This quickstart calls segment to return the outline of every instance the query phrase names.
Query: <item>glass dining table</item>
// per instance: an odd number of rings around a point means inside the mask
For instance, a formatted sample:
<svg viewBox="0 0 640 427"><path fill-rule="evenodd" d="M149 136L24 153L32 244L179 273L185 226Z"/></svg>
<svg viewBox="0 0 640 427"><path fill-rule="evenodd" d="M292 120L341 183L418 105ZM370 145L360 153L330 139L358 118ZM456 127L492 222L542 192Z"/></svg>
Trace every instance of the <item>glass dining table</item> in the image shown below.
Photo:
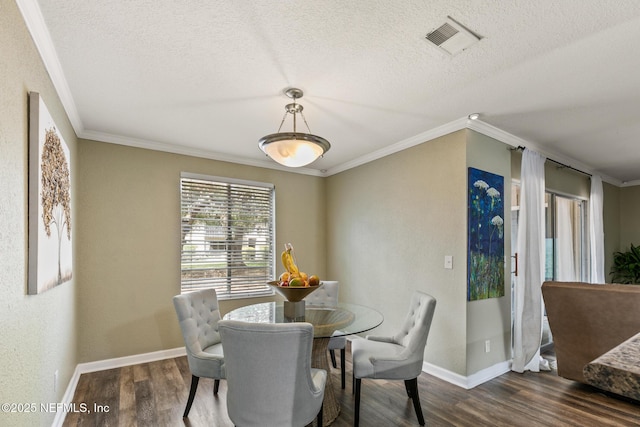
<svg viewBox="0 0 640 427"><path fill-rule="evenodd" d="M346 336L366 332L380 325L384 319L383 315L375 309L361 305L341 302L333 306L307 304L304 308L304 316L295 319L285 316L285 302L267 302L242 307L232 310L225 315L223 319L260 323L286 323L294 321L304 321L312 324L314 329L314 339L312 353L312 366L330 372L328 349L329 339L333 336ZM327 375L327 380L323 405L323 425L329 425L338 417L340 410L340 405L335 396L331 375Z"/></svg>

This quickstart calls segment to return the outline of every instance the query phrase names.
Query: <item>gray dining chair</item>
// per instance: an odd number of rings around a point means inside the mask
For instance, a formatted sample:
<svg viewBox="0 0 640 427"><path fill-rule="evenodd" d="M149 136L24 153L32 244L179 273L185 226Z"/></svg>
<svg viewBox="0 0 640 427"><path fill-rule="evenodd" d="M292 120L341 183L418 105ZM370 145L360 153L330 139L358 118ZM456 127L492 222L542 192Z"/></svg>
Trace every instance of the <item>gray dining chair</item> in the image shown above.
<svg viewBox="0 0 640 427"><path fill-rule="evenodd" d="M253 323L231 320L222 320L219 324L219 329L226 356L227 408L229 417L236 427L277 427L286 426L299 427L307 425L317 418L318 426L322 426L322 407L327 374L325 370L311 368L311 358L313 338L313 327L310 323L300 322L275 324L269 323Z"/></svg>
<svg viewBox="0 0 640 427"><path fill-rule="evenodd" d="M432 296L415 290L411 298L409 310L399 332L390 337L374 336L368 336L364 339L356 339L351 342L355 399L354 416L354 426L359 426L359 419L361 388L361 382L362 378L393 380L404 380L407 394L412 399L414 408L420 425L425 424L419 398L417 378L422 371L424 352L436 304L436 300Z"/></svg>
<svg viewBox="0 0 640 427"><path fill-rule="evenodd" d="M201 377L214 379L214 396L218 393L220 379L225 379L224 359L223 350L217 324L221 319L216 292L212 288L178 295L173 298L174 307L178 318L185 345L188 363L192 376L189 395L183 417L187 417L191 408L196 392Z"/></svg>
<svg viewBox="0 0 640 427"><path fill-rule="evenodd" d="M321 286L315 291L303 299L310 305L317 306L323 306L336 307L338 302L339 285L339 281L323 281ZM340 350L341 388L345 389L345 372L346 338L341 332L337 331L333 335L329 340L328 347L333 368L337 368L337 363L335 353L336 350Z"/></svg>

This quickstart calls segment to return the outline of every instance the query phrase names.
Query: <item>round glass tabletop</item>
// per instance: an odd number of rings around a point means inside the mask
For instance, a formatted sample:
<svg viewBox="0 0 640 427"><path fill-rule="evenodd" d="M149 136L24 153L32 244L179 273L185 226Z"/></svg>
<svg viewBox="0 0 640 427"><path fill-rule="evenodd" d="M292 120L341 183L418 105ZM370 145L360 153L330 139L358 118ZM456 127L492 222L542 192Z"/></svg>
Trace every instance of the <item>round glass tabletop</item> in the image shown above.
<svg viewBox="0 0 640 427"><path fill-rule="evenodd" d="M302 321L310 323L314 326L314 338L327 338L333 336L344 336L366 332L380 325L384 319L383 315L375 309L357 304L345 303L338 303L337 306L316 306L310 304L305 306L304 319L298 317L295 321ZM224 320L236 320L260 323L286 323L294 321L284 315L284 302L268 302L245 306L232 310L224 316Z"/></svg>

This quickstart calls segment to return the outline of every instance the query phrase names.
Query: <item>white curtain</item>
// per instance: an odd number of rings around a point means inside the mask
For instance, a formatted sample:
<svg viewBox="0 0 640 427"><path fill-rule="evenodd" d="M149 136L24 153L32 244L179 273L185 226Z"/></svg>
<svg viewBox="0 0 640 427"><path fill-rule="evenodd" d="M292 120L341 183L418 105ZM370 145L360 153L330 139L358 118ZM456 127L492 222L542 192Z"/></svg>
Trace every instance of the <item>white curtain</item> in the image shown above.
<svg viewBox="0 0 640 427"><path fill-rule="evenodd" d="M589 209L590 227L591 269L591 283L605 283L604 262L604 241L603 218L603 191L602 180L600 176L591 176L591 187Z"/></svg>
<svg viewBox="0 0 640 427"><path fill-rule="evenodd" d="M544 278L545 258L545 188L544 165L546 158L538 153L525 149L523 153L521 172L521 191L520 208L518 222L518 238L517 249L519 266L515 289L514 348L514 356L512 366L512 371L521 372L527 370L539 372L541 367L540 347L542 335L543 313L541 287ZM549 368L543 365L543 369Z"/></svg>
<svg viewBox="0 0 640 427"><path fill-rule="evenodd" d="M574 226L574 201L566 198L557 196L555 199L556 203L556 266L556 277L558 281L576 281L578 277L576 270L576 262Z"/></svg>

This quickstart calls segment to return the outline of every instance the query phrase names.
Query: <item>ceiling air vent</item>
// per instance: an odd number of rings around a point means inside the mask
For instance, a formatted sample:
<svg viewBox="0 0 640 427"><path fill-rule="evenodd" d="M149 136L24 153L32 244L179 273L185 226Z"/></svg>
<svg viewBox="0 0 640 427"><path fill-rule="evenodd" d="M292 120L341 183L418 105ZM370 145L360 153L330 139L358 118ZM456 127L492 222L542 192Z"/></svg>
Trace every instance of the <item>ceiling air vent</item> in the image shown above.
<svg viewBox="0 0 640 427"><path fill-rule="evenodd" d="M440 49L453 56L459 53L480 40L482 38L472 32L465 27L454 20L450 17L448 17L447 21L439 27L426 35L427 40Z"/></svg>

